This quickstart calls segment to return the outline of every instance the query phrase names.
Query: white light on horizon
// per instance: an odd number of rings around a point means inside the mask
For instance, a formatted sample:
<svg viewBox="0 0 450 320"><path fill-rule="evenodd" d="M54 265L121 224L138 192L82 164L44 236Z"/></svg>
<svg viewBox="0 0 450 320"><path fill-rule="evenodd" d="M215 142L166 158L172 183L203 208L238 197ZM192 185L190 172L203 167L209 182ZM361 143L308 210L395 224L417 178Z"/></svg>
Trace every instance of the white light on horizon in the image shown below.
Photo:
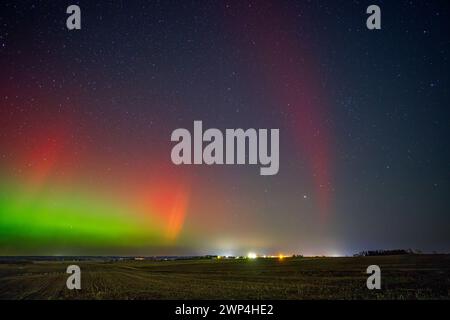
<svg viewBox="0 0 450 320"><path fill-rule="evenodd" d="M343 255L339 253L332 253L327 256L331 257L343 257Z"/></svg>

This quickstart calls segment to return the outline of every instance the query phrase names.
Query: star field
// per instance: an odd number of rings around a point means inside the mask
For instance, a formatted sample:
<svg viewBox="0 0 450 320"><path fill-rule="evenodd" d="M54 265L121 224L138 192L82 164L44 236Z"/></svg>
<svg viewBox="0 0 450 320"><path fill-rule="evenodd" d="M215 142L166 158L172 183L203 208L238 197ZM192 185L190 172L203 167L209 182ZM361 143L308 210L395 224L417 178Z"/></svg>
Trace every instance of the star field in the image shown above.
<svg viewBox="0 0 450 320"><path fill-rule="evenodd" d="M450 207L449 90L450 43L448 39L450 7L446 1L377 1L382 11L382 30L368 31L365 10L371 1L269 1L181 2L153 1L78 1L26 2L2 1L0 11L0 254L207 254L244 254L249 250L263 253L350 254L361 250L399 248L450 251ZM208 128L280 128L280 172L273 177L260 177L252 166L174 166L170 160L170 134L176 128L191 128L194 120L201 120ZM66 6L77 3L82 11L82 30L66 30Z"/></svg>

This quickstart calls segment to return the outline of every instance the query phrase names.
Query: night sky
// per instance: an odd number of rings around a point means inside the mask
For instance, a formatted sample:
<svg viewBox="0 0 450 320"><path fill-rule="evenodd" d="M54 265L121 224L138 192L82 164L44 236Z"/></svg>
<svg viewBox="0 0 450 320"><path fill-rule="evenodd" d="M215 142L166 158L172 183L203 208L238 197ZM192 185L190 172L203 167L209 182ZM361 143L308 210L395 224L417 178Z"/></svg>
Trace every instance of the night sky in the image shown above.
<svg viewBox="0 0 450 320"><path fill-rule="evenodd" d="M0 5L0 255L57 255L118 254L169 255L202 254L244 255L251 251L261 254L349 255L362 250L407 248L450 252L450 95L450 6L448 1L316 1L2 1ZM174 165L170 159L172 131L178 128L193 130L193 120L202 120L204 128L280 128L280 169L278 175L262 176L255 165ZM369 31L366 27L366 9L371 3L381 6L382 30ZM73 3L81 7L81 30L69 31L66 27L66 8Z"/></svg>

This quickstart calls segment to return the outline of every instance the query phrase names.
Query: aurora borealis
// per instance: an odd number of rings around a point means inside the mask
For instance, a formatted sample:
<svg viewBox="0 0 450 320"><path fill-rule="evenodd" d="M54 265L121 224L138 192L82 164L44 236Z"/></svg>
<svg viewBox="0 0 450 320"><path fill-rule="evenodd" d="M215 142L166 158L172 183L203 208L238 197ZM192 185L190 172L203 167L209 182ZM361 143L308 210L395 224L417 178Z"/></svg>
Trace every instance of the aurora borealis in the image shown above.
<svg viewBox="0 0 450 320"><path fill-rule="evenodd" d="M350 254L360 250L398 248L449 251L450 170L449 128L450 47L447 34L450 10L446 1L379 1L383 12L383 29L375 32L365 29L367 1L232 1L228 2L114 1L109 2L75 1L82 9L82 30L68 31L65 26L66 8L70 1L2 1L0 9L0 255L140 254L144 255L195 254L243 255L250 251L265 254ZM170 160L172 130L190 127L198 119L208 128L280 128L280 170L275 176L260 176L252 166L176 166Z"/></svg>

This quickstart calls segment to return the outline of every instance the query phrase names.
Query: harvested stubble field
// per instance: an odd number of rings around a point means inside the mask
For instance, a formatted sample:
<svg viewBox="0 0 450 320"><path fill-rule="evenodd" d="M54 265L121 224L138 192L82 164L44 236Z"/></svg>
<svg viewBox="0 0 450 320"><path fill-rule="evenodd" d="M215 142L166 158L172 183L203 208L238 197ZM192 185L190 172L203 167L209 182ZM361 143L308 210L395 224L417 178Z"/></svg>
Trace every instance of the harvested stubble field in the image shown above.
<svg viewBox="0 0 450 320"><path fill-rule="evenodd" d="M0 263L0 299L449 299L450 285L450 255L405 255L399 256L329 258L242 259L230 260L225 259L217 260L203 259L164 261L44 261L6 262ZM381 267L382 290L368 290L366 286L366 267L375 264ZM69 264L79 265L81 269L81 290L67 290L66 285L67 276L66 269Z"/></svg>

